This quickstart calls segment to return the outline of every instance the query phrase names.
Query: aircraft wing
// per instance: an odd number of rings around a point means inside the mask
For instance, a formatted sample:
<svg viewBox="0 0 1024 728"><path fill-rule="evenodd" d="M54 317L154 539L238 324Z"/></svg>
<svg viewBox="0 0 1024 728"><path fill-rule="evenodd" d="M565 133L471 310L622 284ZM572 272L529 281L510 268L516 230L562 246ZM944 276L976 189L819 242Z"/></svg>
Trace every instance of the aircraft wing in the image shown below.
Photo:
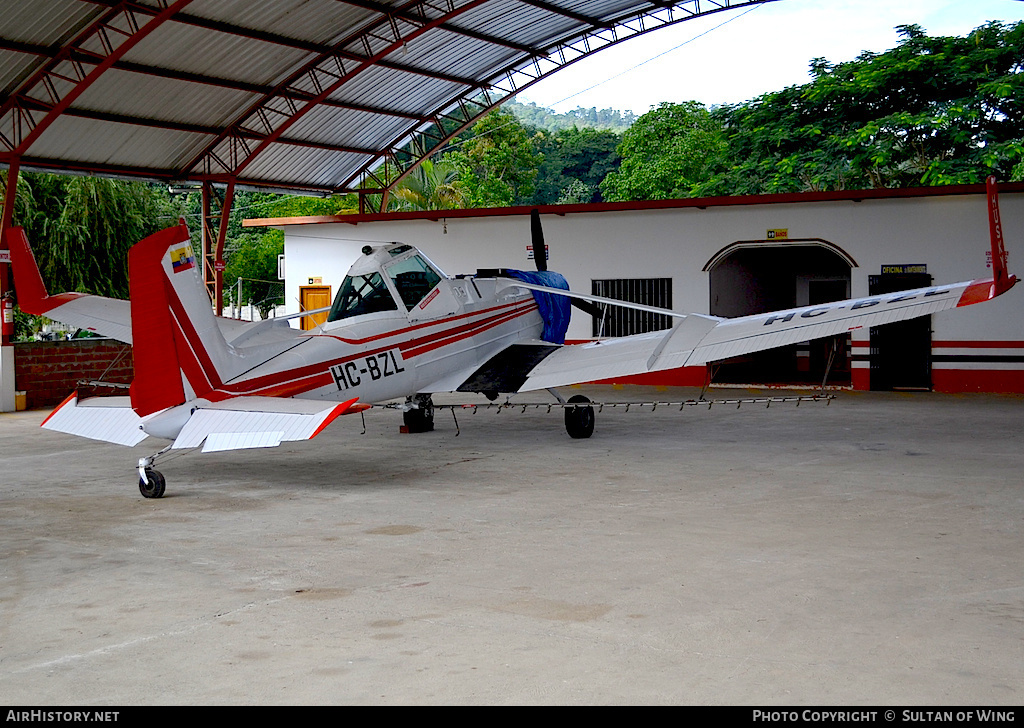
<svg viewBox="0 0 1024 728"><path fill-rule="evenodd" d="M62 323L130 344L133 343L130 301L74 292L49 295L23 228L16 227L7 232L7 241L10 249L15 278L18 304L23 311L35 315L42 315ZM230 343L238 345L255 334L289 319L329 310L325 308L283 316L261 322L250 322L220 317L216 319L220 331Z"/></svg>
<svg viewBox="0 0 1024 728"><path fill-rule="evenodd" d="M674 316L680 320L669 330L561 347L553 351L529 371L519 389L531 390L696 365L795 343L849 332L857 329L900 321L986 300L998 294L992 278L856 299L729 319L667 311L660 312ZM1011 275L1009 286L1016 280ZM617 301L617 305L631 306Z"/></svg>
<svg viewBox="0 0 1024 728"><path fill-rule="evenodd" d="M986 180L991 251L992 276L984 279L727 319L679 312L509 280L498 289L518 288L580 298L596 303L637 309L674 317L679 321L669 330L539 351L532 364L515 380L505 377L519 388L499 391L533 390L687 366L696 366L749 353L923 316L992 299L1011 289L1018 279L1008 272L995 177ZM499 353L473 376L502 370Z"/></svg>

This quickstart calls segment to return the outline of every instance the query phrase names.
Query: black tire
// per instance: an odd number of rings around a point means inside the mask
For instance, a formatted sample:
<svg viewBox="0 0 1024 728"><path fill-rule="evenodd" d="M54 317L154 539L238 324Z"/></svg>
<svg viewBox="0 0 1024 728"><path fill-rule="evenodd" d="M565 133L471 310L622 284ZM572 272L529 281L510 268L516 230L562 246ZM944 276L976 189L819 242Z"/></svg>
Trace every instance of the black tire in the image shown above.
<svg viewBox="0 0 1024 728"><path fill-rule="evenodd" d="M586 396L576 395L569 399L567 403L587 403L588 406L565 407L565 423L566 431L572 439L585 439L591 437L594 431L595 419L593 407L588 405L590 401Z"/></svg>
<svg viewBox="0 0 1024 728"><path fill-rule="evenodd" d="M403 421L409 433L421 433L433 431L434 427L433 403L430 397L417 401L418 407L403 412Z"/></svg>
<svg viewBox="0 0 1024 728"><path fill-rule="evenodd" d="M162 498L165 492L166 482L164 477L160 472L150 468L146 468L145 472L149 482L140 477L139 482L139 488L142 495L146 498Z"/></svg>

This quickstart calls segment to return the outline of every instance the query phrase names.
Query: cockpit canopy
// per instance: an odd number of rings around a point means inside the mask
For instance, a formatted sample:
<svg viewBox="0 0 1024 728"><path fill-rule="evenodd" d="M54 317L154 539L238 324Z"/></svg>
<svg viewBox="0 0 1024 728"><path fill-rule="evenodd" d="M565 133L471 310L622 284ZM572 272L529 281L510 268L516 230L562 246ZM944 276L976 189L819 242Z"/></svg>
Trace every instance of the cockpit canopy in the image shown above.
<svg viewBox="0 0 1024 728"><path fill-rule="evenodd" d="M355 262L345 278L334 301L327 320L331 322L365 314L399 310L400 305L407 311L411 310L425 298L445 276L413 246L393 244L381 247L364 249L364 257Z"/></svg>

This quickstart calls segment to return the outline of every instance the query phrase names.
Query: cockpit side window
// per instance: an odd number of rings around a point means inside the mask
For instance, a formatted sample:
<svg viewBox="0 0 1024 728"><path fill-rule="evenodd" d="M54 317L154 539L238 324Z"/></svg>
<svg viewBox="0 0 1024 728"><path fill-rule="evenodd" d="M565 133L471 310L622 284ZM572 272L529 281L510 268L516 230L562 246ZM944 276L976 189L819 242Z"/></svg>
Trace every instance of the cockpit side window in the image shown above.
<svg viewBox="0 0 1024 728"><path fill-rule="evenodd" d="M409 311L416 306L440 281L441 277L427 262L417 255L395 263L386 267L387 274L391 277L398 292L403 302Z"/></svg>
<svg viewBox="0 0 1024 728"><path fill-rule="evenodd" d="M382 276L376 272L363 275L349 276L345 278L333 304L327 320L331 322L363 314L397 310L397 305Z"/></svg>

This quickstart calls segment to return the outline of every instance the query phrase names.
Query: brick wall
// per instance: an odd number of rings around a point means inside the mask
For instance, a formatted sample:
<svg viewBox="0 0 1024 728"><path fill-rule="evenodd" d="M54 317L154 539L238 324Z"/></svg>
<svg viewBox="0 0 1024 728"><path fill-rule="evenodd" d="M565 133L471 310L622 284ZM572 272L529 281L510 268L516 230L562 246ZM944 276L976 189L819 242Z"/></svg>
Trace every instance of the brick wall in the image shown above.
<svg viewBox="0 0 1024 728"><path fill-rule="evenodd" d="M77 388L81 399L90 396L127 395L127 389L79 385L80 380L102 380L128 384L134 377L131 346L111 339L81 339L68 341L15 342L15 389L26 391L28 409L56 406Z"/></svg>

